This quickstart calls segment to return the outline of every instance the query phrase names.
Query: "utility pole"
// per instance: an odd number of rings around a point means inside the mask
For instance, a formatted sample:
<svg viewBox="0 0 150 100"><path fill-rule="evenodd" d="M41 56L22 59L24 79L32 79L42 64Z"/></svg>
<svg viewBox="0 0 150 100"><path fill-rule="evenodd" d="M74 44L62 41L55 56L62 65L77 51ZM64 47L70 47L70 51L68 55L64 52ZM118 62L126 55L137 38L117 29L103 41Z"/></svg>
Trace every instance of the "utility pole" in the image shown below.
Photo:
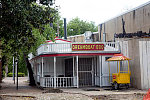
<svg viewBox="0 0 150 100"><path fill-rule="evenodd" d="M64 39L68 40L67 39L67 29L66 18L64 18Z"/></svg>

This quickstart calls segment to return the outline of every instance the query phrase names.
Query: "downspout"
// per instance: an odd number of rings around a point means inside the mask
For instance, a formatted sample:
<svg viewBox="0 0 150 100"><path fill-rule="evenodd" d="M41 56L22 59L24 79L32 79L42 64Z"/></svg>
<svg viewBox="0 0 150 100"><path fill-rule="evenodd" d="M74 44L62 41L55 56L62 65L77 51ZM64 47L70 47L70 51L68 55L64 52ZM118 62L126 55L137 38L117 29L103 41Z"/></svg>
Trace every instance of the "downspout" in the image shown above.
<svg viewBox="0 0 150 100"><path fill-rule="evenodd" d="M105 37L103 41L104 42L106 42L106 38L105 27L105 22L104 25L104 30L103 37L105 34Z"/></svg>

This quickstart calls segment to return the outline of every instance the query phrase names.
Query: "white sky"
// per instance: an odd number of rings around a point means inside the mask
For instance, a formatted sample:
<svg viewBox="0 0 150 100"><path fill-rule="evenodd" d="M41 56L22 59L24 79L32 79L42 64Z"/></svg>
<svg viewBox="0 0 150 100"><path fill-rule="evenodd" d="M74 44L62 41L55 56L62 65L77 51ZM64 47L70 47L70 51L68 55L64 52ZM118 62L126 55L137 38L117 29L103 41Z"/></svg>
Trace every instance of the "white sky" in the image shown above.
<svg viewBox="0 0 150 100"><path fill-rule="evenodd" d="M86 21L92 21L96 23L96 25L97 25L118 15L121 14L126 11L134 8L149 1L150 1L150 0L55 0L55 2L56 6L60 6L59 10L62 17L63 18L67 18L67 22L71 20L73 18L78 17L83 20Z"/></svg>

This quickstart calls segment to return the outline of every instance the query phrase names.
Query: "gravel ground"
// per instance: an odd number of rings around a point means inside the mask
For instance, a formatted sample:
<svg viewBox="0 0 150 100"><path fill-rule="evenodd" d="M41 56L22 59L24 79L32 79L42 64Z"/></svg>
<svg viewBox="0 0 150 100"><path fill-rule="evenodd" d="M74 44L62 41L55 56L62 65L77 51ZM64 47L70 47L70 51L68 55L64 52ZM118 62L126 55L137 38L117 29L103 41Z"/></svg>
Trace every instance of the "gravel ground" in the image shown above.
<svg viewBox="0 0 150 100"><path fill-rule="evenodd" d="M78 88L60 89L64 92L60 93L51 93L46 91L48 90L42 90L35 87L28 86L27 79L27 77L21 77L23 78L19 78L19 88L17 91L15 84L13 84L12 78L5 78L3 81L3 83L1 83L2 87L0 90L0 100L142 100L143 96L146 92L146 90L139 90L131 88L127 90L126 89L116 90L111 90L108 88L89 88L89 90L86 88L82 88L76 89Z"/></svg>

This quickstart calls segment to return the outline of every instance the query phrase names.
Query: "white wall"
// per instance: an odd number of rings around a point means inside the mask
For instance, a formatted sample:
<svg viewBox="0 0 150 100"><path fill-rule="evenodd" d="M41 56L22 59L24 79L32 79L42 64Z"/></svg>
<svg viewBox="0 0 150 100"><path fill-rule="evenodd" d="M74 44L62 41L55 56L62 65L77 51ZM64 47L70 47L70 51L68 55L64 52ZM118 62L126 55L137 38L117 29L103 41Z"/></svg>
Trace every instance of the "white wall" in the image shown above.
<svg viewBox="0 0 150 100"><path fill-rule="evenodd" d="M110 64L110 81L109 80L109 73L108 61L106 61L106 57L112 57L112 55L107 55L109 56L97 56L97 75L95 77L95 85L98 86L102 86L100 87L107 86L111 86L110 82L113 81L112 80L112 73L116 73L117 71L117 62L109 62Z"/></svg>
<svg viewBox="0 0 150 100"><path fill-rule="evenodd" d="M110 64L110 80L109 82L109 73L108 61L106 61L106 57L113 57L110 55L106 56L102 56L102 67L101 68L102 72L101 77L102 77L101 82L101 86L111 86L110 82L111 82L112 82L112 73L116 73L117 71L117 62L115 61L110 62L112 61L109 62Z"/></svg>
<svg viewBox="0 0 150 100"><path fill-rule="evenodd" d="M43 61L44 61L44 69L43 67L44 71L44 75L47 75L54 76L54 58L52 57L45 57ZM65 75L65 69L64 62L63 58L60 58L56 57L56 76L61 75Z"/></svg>
<svg viewBox="0 0 150 100"><path fill-rule="evenodd" d="M139 41L139 47L140 57L140 61L141 75L141 87L142 89L146 89L150 88L150 41Z"/></svg>
<svg viewBox="0 0 150 100"><path fill-rule="evenodd" d="M119 44L120 42L121 52L123 55L124 56L129 57L128 45L128 41L120 41ZM122 66L128 66L128 62L126 61L122 61ZM127 68L129 67L121 67L121 70L127 71L128 69Z"/></svg>
<svg viewBox="0 0 150 100"><path fill-rule="evenodd" d="M95 77L95 84L96 86L100 86L100 62L98 62L102 60L99 59L99 56L96 56L97 60L96 58L96 64ZM101 56L100 55L100 57L101 57Z"/></svg>

